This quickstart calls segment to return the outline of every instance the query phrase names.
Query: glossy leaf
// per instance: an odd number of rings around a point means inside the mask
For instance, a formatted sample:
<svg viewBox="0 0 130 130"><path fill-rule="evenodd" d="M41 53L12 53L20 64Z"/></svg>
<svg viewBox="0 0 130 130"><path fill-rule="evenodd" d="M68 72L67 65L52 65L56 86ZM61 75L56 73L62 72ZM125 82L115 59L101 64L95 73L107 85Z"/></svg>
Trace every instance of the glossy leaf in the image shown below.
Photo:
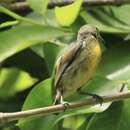
<svg viewBox="0 0 130 130"><path fill-rule="evenodd" d="M33 88L27 97L24 103L22 110L26 110L32 108L47 106L52 104L52 97L51 92L52 94L51 89L51 79L46 79L48 80L45 80L40 83Z"/></svg>
<svg viewBox="0 0 130 130"><path fill-rule="evenodd" d="M110 79L113 80L119 81L122 80L130 80L130 58L129 54L130 50L130 46L129 42L123 43L122 45L121 41L117 43L112 43L114 44L110 47L112 48L107 49L105 53L103 55L101 63L98 68L97 73L98 74L104 76L105 76ZM111 42L113 41L109 41L107 42Z"/></svg>
<svg viewBox="0 0 130 130"><path fill-rule="evenodd" d="M23 27L19 27L8 30L9 31L0 32L0 62L11 56L16 53L24 49L33 45L39 44L42 43L46 43L44 42L49 41L61 36L65 35L65 32L62 30L56 28L44 26L21 26Z"/></svg>
<svg viewBox="0 0 130 130"><path fill-rule="evenodd" d="M85 122L86 122L86 117L82 115L78 116L74 116L65 118L63 122L63 128L69 129L76 130Z"/></svg>
<svg viewBox="0 0 130 130"><path fill-rule="evenodd" d="M49 25L55 27L59 27L59 25L56 19L55 15L54 10L46 10L45 15L44 13L45 17L43 17L43 15L36 12L31 12L28 14L26 16L27 19L32 19L32 20L37 22L41 24L42 25ZM25 22L22 22L22 24L27 24L26 20Z"/></svg>
<svg viewBox="0 0 130 130"><path fill-rule="evenodd" d="M39 45L35 45L30 48L39 56L43 58L44 58L43 47L43 45L41 44L37 44Z"/></svg>
<svg viewBox="0 0 130 130"><path fill-rule="evenodd" d="M81 5L83 0L76 0L75 2L70 5L69 5L62 7L56 7L55 10L55 14L58 21L60 25L65 26L69 26L74 22L78 15L80 10Z"/></svg>
<svg viewBox="0 0 130 130"><path fill-rule="evenodd" d="M130 28L129 23L129 21L128 23L130 16L129 18L128 11L130 10L130 6L129 5L125 5L121 7L108 6L110 7L98 7L90 11L86 12L87 11L82 11L81 14L82 17L85 21L86 22L90 24L93 24L99 28L99 30L104 31L102 32L115 33L129 33ZM120 15L121 17L121 18L119 17Z"/></svg>
<svg viewBox="0 0 130 130"><path fill-rule="evenodd" d="M17 93L22 91L32 86L37 80L37 79L32 77L26 72L16 68L2 68L0 74L0 97L5 98L10 97L8 96L13 96Z"/></svg>
<svg viewBox="0 0 130 130"><path fill-rule="evenodd" d="M56 45L52 43L47 43L49 44L44 44L43 47L44 58L46 61L47 65L50 75L51 75L54 68L55 63L57 56L59 52L62 48L61 46Z"/></svg>
<svg viewBox="0 0 130 130"><path fill-rule="evenodd" d="M129 112L130 104L130 100L127 100L119 102L113 104L108 110L100 114L96 114L95 117L94 115L87 126L86 130L129 130L130 126L130 110Z"/></svg>
<svg viewBox="0 0 130 130"><path fill-rule="evenodd" d="M28 3L31 8L37 12L41 14L44 14L47 8L47 7L49 0L27 0Z"/></svg>
<svg viewBox="0 0 130 130"><path fill-rule="evenodd" d="M52 97L51 93L52 95L51 88L51 81L52 80L49 79L45 80L34 87L27 97L24 103L22 110L26 110L36 108L48 106L52 104ZM20 119L18 123L18 127L19 126L21 130L30 130L28 129L34 130L38 129L39 130L48 129L46 130L51 130L55 129L56 130L56 125L55 128L52 126L52 122L54 122L56 116L54 115L50 115L50 116L34 117L29 117L24 119Z"/></svg>

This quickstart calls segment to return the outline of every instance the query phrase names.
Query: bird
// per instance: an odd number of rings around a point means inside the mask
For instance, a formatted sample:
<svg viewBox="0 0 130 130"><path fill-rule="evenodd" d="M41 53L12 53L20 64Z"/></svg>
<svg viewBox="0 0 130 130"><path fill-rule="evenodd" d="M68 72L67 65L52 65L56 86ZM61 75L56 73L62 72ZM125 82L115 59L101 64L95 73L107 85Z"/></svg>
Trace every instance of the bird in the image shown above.
<svg viewBox="0 0 130 130"><path fill-rule="evenodd" d="M53 87L54 93L53 91L54 101L53 103L54 105L59 104L63 104L65 103L64 98L65 98L76 92L77 90L81 89L82 86L90 80L94 73L101 59L102 55L102 42L103 40L101 36L100 35L98 28L93 25L85 24L87 25L83 25L79 30L77 35L77 39L75 41L68 45L60 55L56 61L55 66L54 74ZM87 94L94 96L94 94Z"/></svg>

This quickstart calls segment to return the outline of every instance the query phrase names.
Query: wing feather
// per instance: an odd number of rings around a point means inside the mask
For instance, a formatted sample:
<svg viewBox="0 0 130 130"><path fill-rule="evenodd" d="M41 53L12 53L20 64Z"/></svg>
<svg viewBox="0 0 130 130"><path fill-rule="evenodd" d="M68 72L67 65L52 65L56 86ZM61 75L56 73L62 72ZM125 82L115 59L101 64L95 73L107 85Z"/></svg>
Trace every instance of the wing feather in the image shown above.
<svg viewBox="0 0 130 130"><path fill-rule="evenodd" d="M78 51L81 47L81 44L80 44L76 42L75 42L71 44L70 43L69 48L68 46L64 54L61 55L58 59L56 63L55 78L55 87L57 87L57 85L60 80L62 75L70 64L74 58Z"/></svg>

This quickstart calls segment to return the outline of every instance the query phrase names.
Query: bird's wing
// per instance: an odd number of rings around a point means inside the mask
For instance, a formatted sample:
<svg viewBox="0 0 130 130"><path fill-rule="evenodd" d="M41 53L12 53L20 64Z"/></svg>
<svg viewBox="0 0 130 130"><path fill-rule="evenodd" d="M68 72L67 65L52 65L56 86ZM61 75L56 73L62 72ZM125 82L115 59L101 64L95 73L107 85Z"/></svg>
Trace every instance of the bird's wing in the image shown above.
<svg viewBox="0 0 130 130"><path fill-rule="evenodd" d="M54 82L56 88L57 86L57 85L60 80L62 75L70 64L71 64L75 57L78 51L81 47L81 44L76 42L75 42L71 44L70 45L66 50L65 53L61 55L58 59L56 63L55 74L55 84Z"/></svg>

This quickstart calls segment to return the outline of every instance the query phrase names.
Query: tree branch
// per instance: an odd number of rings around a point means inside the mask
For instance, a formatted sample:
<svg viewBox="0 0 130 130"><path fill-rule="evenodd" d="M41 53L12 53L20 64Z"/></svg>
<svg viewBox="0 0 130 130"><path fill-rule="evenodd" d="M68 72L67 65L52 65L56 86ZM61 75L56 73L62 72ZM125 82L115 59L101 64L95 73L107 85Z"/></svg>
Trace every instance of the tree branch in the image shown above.
<svg viewBox="0 0 130 130"><path fill-rule="evenodd" d="M42 116L50 114L55 113L62 111L64 111L64 105L60 104L58 105L50 106L41 108L37 108L35 109L29 110L18 112L6 113L0 112L0 124L15 120L17 120L21 118L29 117L34 116ZM105 96L102 96L103 100L103 103L110 102L118 101L121 100L130 98L130 91L126 92L121 92L117 94ZM86 106L92 106L98 104L96 100L94 98L90 98L85 100L72 103L69 103L67 110L70 109L80 108Z"/></svg>
<svg viewBox="0 0 130 130"><path fill-rule="evenodd" d="M117 5L130 4L130 0L84 0L83 5L86 6L93 6L108 5ZM15 2L17 3L9 4L4 4L4 6L11 10L16 11L24 10L29 9L30 9L28 4L25 2ZM48 8L54 8L56 6L62 6L70 4L74 2L74 0L51 0L48 5Z"/></svg>

